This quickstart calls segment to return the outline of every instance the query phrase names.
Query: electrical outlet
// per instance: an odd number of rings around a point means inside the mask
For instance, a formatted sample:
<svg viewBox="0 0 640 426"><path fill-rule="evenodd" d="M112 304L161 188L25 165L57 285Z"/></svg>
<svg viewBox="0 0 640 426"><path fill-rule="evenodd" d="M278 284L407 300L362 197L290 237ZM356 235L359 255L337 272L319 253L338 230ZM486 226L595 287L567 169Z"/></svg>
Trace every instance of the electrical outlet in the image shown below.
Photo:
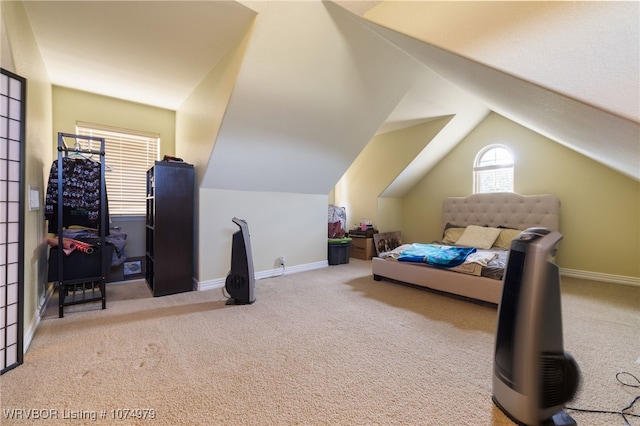
<svg viewBox="0 0 640 426"><path fill-rule="evenodd" d="M285 266L285 257L283 256L282 255L279 259L280 264L281 266Z"/></svg>

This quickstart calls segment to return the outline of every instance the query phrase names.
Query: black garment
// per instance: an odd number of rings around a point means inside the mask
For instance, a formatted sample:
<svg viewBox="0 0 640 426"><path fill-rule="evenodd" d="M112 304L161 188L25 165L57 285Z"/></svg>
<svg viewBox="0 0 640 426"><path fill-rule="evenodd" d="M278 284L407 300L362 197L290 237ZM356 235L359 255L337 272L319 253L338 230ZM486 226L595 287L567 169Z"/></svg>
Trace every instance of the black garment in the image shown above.
<svg viewBox="0 0 640 426"><path fill-rule="evenodd" d="M100 163L84 158L70 158L66 157L62 159L63 227L77 225L92 228L99 228L100 222L100 187L101 167ZM48 182L45 206L45 219L49 221L48 232L58 233L58 161L56 160L52 165ZM108 224L108 202L105 206L106 221Z"/></svg>

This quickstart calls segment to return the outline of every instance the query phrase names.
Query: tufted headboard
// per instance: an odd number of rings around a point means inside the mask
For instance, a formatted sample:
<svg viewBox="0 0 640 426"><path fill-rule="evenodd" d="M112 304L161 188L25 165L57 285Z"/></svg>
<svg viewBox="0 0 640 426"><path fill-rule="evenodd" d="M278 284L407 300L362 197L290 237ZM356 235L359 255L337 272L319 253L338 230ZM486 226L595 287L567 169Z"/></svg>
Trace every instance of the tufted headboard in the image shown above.
<svg viewBox="0 0 640 426"><path fill-rule="evenodd" d="M534 226L540 226L559 231L559 218L560 202L554 195L522 195L514 193L487 193L485 194L475 194L465 197L448 197L443 202L443 210L442 221L444 230L448 223L461 227L472 225L513 228L522 230Z"/></svg>

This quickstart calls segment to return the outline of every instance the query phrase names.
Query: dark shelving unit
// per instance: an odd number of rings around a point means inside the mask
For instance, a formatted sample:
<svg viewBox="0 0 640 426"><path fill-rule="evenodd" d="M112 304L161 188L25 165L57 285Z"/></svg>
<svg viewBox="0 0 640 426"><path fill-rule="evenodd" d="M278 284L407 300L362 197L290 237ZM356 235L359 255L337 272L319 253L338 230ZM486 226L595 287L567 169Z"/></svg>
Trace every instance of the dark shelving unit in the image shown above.
<svg viewBox="0 0 640 426"><path fill-rule="evenodd" d="M194 189L194 169L192 165L180 162L158 161L147 171L146 222L146 281L154 296L161 296L189 291L193 290L193 253Z"/></svg>

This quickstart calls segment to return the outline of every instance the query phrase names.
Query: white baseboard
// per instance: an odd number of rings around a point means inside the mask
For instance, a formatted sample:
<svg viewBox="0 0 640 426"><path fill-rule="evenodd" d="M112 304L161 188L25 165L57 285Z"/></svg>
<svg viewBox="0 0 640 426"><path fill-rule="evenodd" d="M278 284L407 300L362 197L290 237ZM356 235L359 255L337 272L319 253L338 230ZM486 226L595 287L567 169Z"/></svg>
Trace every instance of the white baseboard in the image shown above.
<svg viewBox="0 0 640 426"><path fill-rule="evenodd" d="M560 268L561 275L569 277L619 284L635 286L640 288L640 278L610 274L564 268ZM328 261L321 261L308 264L298 265L287 268L283 271L279 269L268 270L255 273L255 279L257 280L302 272L328 267ZM200 291L225 287L225 278L197 282L194 278L194 289Z"/></svg>
<svg viewBox="0 0 640 426"><path fill-rule="evenodd" d="M640 278L594 272L563 268L560 268L561 275L569 277L612 283L635 286L640 288Z"/></svg>
<svg viewBox="0 0 640 426"><path fill-rule="evenodd" d="M258 272L254 274L255 280L277 277L283 275L287 275L320 269L328 267L328 261L322 261L288 267L284 268L285 269L280 268L263 271ZM225 286L226 277L224 278L219 278L211 280L201 281L197 281L194 277L194 289L197 291L201 291L222 288Z"/></svg>
<svg viewBox="0 0 640 426"><path fill-rule="evenodd" d="M41 322L44 311L47 305L55 290L55 285L49 283L43 295L41 296L39 304L39 308L28 326L23 331L23 353L26 353L32 341L36 331L38 327Z"/></svg>
<svg viewBox="0 0 640 426"><path fill-rule="evenodd" d="M23 333L23 354L26 353L34 337L36 331L41 321L41 314L38 313L33 317L31 322Z"/></svg>
<svg viewBox="0 0 640 426"><path fill-rule="evenodd" d="M197 281L194 277L194 291L203 291L215 289L220 288L224 288L225 284L225 278L221 278L212 280L202 281Z"/></svg>
<svg viewBox="0 0 640 426"><path fill-rule="evenodd" d="M328 261L323 261L299 265L295 265L290 267L276 269L259 272L255 274L255 279L257 280L292 274L320 269L328 267Z"/></svg>

